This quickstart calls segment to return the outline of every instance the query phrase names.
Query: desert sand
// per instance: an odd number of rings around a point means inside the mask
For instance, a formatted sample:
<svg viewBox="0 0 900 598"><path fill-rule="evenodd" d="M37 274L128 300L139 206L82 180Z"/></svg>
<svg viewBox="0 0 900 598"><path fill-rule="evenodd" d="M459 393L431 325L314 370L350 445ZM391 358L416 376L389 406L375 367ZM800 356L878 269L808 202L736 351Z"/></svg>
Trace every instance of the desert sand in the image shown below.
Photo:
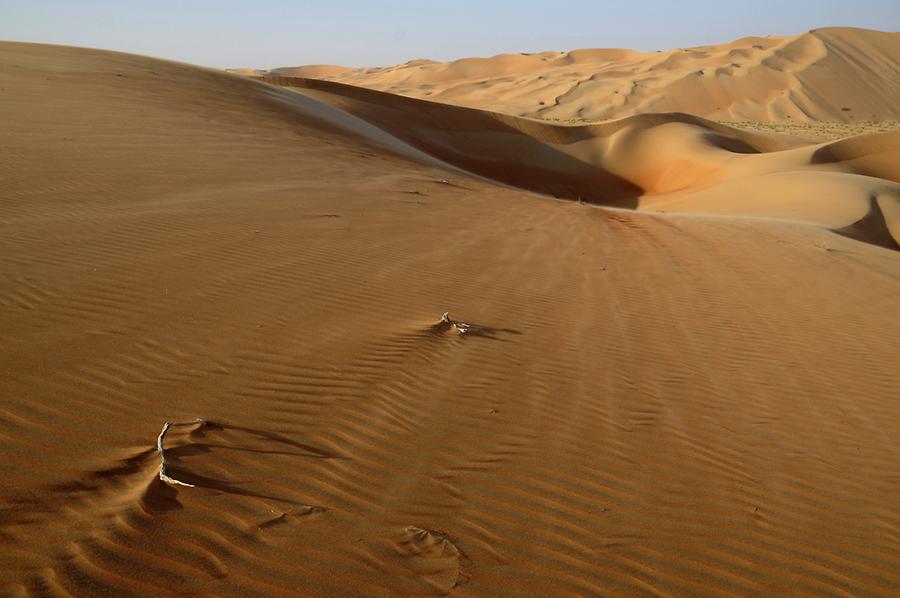
<svg viewBox="0 0 900 598"><path fill-rule="evenodd" d="M896 38L842 31L742 44L809 62L820 44L850 44L848 35L884 52L893 78L859 84L853 97L816 97L816 67L780 70L798 86L795 99L732 103L720 113L667 113L673 103L643 105L659 115L597 105L587 116L623 118L594 125L565 126L281 73L262 80L123 53L6 42L0 44L0 594L49 595L891 595L900 587L900 133L888 132L817 144L795 136L734 129L705 118L757 119L753 111L842 118L841 107L896 118ZM157 436L165 422L208 422L172 428L165 439L169 475L194 487L160 481ZM559 103L560 117L577 113L577 101Z"/></svg>
<svg viewBox="0 0 900 598"><path fill-rule="evenodd" d="M748 37L724 44L646 52L623 49L583 49L574 51L500 55L488 58L468 58L445 63L419 59L391 67L351 69L333 66L313 66L271 69L269 75L325 79L408 96L538 118L557 120L605 120L643 113L687 112L713 120L786 123L900 121L900 77L896 74L900 58L900 33L836 27L820 29L793 36Z"/></svg>

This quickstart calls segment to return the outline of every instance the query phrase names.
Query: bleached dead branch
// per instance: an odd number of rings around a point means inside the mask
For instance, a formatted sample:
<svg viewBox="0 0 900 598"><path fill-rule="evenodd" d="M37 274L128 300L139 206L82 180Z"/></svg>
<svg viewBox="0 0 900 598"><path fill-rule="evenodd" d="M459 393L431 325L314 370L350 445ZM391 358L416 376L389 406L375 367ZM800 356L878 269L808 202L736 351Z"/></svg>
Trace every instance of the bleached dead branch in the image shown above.
<svg viewBox="0 0 900 598"><path fill-rule="evenodd" d="M194 420L186 422L166 422L163 427L161 432L158 437L157 448L160 455L161 463L159 473L159 478L164 482L175 485L179 485L189 487L195 487L195 485L184 482L171 477L167 473L167 463L164 446L164 438L171 426L180 426L205 425L208 421L202 418L198 418Z"/></svg>
<svg viewBox="0 0 900 598"><path fill-rule="evenodd" d="M449 312L445 312L442 314L441 321L449 324L455 328L461 334L465 334L471 329L471 325L467 323L455 320L449 317Z"/></svg>

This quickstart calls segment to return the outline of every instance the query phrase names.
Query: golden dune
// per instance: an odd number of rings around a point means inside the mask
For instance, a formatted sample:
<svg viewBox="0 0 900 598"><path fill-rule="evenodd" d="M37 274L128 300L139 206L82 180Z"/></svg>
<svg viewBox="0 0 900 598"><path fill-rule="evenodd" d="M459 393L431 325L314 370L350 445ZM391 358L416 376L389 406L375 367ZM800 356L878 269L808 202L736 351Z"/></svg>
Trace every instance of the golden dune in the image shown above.
<svg viewBox="0 0 900 598"><path fill-rule="evenodd" d="M272 70L271 75L319 78L420 98L543 119L609 120L642 113L686 112L719 121L784 122L834 121L848 122L900 120L900 75L900 34L852 28L824 28L793 36L748 37L725 44L647 52L618 49L595 49L464 59L446 63L415 61L391 67L324 71L317 74L301 68Z"/></svg>
<svg viewBox="0 0 900 598"><path fill-rule="evenodd" d="M667 595L892 595L900 585L900 420L897 416L900 276L900 133L883 133L824 143L727 127L703 117L799 113L790 101L732 103L720 113L689 115L674 104L639 104L662 113L595 105L590 116L622 118L600 124L569 126L284 74L260 80L141 56L66 47L0 42L0 464L0 592L4 595ZM735 51L758 45L785 77L814 76L793 66L859 33L841 31L739 43ZM458 77L528 69L540 56L423 67ZM859 88L853 110L898 110L892 80ZM546 58L571 62L639 60L629 51L594 51ZM166 475L188 486L161 481L157 438L166 422L190 422L165 431ZM848 99L836 96L814 109L834 118ZM575 98L547 116L577 113ZM520 112L533 114L523 89Z"/></svg>

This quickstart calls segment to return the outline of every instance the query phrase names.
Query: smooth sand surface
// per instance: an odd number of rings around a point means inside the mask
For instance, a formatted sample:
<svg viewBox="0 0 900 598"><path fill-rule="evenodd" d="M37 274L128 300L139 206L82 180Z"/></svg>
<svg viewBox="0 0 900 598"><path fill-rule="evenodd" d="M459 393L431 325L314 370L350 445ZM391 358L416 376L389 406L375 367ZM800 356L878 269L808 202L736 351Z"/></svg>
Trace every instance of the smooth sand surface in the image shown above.
<svg viewBox="0 0 900 598"><path fill-rule="evenodd" d="M468 58L446 63L419 60L385 68L342 69L335 67L299 67L272 69L270 75L321 78L409 96L538 118L603 120L653 112L690 112L713 120L800 123L812 121L862 122L900 120L900 33L848 28L824 28L793 36L748 37L724 44L650 52L621 49L590 49L530 54L506 54L488 58Z"/></svg>
<svg viewBox="0 0 900 598"><path fill-rule="evenodd" d="M565 127L302 78L253 79L138 56L63 47L1 43L0 65L0 594L7 595L653 595L894 596L900 584L900 372L899 133L886 133L821 144L733 129L685 114L642 115L599 125ZM156 440L164 422L199 418L210 424L172 428L166 438L169 474L194 488L160 482ZM444 311L473 325L465 336L439 320Z"/></svg>

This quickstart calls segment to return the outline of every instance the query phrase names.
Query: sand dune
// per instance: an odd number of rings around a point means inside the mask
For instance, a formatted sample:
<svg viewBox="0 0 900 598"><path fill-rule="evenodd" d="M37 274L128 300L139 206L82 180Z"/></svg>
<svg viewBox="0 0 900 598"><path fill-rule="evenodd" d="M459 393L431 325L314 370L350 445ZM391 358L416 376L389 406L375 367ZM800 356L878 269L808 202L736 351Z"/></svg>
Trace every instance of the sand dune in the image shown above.
<svg viewBox="0 0 900 598"><path fill-rule="evenodd" d="M275 76L318 78L333 77L353 70L352 68L333 65L307 65L309 66L279 68L273 69L263 74Z"/></svg>
<svg viewBox="0 0 900 598"><path fill-rule="evenodd" d="M851 225L885 202L896 203L900 196L900 133L875 134L824 144L810 144L787 137L769 136L730 128L686 114L641 115L601 124L564 127L492 113L417 100L330 82L267 76L265 81L302 90L304 94L354 115L433 157L486 178L530 191L609 206L653 210L751 215L793 219L839 228ZM890 222L869 227L872 242L895 248L897 237L890 232L900 225L891 211ZM856 232L855 238L870 239Z"/></svg>
<svg viewBox="0 0 900 598"><path fill-rule="evenodd" d="M464 59L446 63L415 61L391 67L325 71L275 69L270 75L320 78L415 97L536 118L606 120L643 113L686 112L714 120L768 122L838 121L847 122L900 120L900 34L849 28L825 28L794 36L747 37L725 44L652 52L617 49L594 49Z"/></svg>
<svg viewBox="0 0 900 598"><path fill-rule="evenodd" d="M897 475L900 253L885 248L898 240L898 135L889 133L823 144L742 131L683 114L642 115L593 126L566 127L295 77L262 81L128 54L2 42L0 53L0 455L0 593L7 595L170 594L363 595L892 595L900 584L900 479ZM163 422L208 418L209 425L175 428L166 438L171 472L196 488L170 486L158 480L155 441ZM447 311L474 326L465 336L438 320Z"/></svg>

